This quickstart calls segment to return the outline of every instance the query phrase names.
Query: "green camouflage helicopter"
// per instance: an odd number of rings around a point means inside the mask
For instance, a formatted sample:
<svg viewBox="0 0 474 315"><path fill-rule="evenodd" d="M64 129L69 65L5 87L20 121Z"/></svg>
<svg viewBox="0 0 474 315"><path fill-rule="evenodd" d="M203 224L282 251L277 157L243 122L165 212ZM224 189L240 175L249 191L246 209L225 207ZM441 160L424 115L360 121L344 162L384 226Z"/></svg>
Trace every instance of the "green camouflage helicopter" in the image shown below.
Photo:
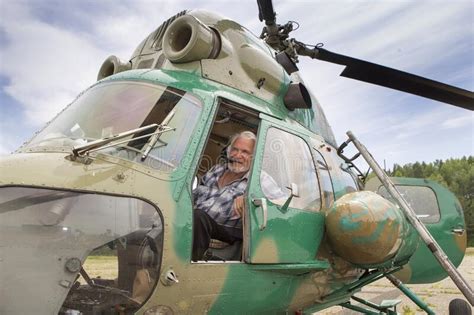
<svg viewBox="0 0 474 315"><path fill-rule="evenodd" d="M13 154L0 160L0 314L7 314L263 314L312 313L337 305L368 314L396 314L394 301L377 305L356 296L364 286L384 277L388 278L428 314L434 312L402 283L435 283L448 275L431 253L437 251L437 244L425 245L412 222L381 179L365 182L366 177L343 152L350 140L338 147L322 108L305 86L294 63L301 55L347 66L342 75L473 110L474 96L471 92L403 72L331 52L320 47L310 47L289 37L293 24L277 25L271 1L259 0L260 20L266 24L259 39L238 23L213 13L197 10L180 12L166 21L141 42L127 63L112 55L102 64L96 83L80 95L41 131ZM208 170L225 159L225 152L230 136L243 131L253 131L257 138L246 194L246 210L243 215L243 242L230 245L212 240L205 259L191 262L193 221L193 189ZM456 197L444 187L430 180L394 178L393 182L455 266L460 264L465 253L467 237L462 209ZM261 184L263 172L270 175L286 195L279 201L266 196ZM452 310L470 310L464 300L453 300ZM472 290L468 287L465 294L472 306Z"/></svg>

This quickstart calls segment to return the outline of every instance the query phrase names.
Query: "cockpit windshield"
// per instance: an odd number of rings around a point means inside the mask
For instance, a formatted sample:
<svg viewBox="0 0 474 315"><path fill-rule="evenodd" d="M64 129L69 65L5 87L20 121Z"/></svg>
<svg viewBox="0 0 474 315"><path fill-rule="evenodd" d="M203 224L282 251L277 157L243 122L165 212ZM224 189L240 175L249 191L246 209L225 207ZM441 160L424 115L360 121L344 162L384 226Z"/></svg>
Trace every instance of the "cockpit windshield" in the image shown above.
<svg viewBox="0 0 474 315"><path fill-rule="evenodd" d="M139 82L121 81L100 84L88 90L81 95L25 146L26 148L49 147L77 147L93 141L152 124L161 124L171 111L173 112L167 125L171 130L161 134L145 160L142 157L143 151L151 137L142 137L153 132L153 130L135 134L129 136L130 141L100 150L100 152L121 157L165 171L170 171L177 167L180 162L197 121L201 110L201 104L198 99L186 92L170 87Z"/></svg>

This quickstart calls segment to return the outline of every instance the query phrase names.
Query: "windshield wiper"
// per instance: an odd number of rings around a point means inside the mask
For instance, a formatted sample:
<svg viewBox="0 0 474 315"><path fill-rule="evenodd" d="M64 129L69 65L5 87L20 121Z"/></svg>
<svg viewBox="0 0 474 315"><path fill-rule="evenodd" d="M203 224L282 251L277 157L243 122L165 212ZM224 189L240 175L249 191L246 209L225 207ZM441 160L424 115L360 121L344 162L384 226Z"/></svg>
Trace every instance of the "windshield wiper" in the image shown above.
<svg viewBox="0 0 474 315"><path fill-rule="evenodd" d="M130 142L130 138L122 141L114 142L115 141L125 138L131 135L145 131L152 128L159 129L160 125L156 124L151 124L146 126L124 132L100 139L91 142L77 147L73 147L72 153L72 157L79 157L83 156L89 152L95 151L97 150L106 148L112 146L118 145L125 142ZM134 139L146 138L144 137L149 137L155 133L150 133L152 134L147 134ZM108 146L104 146L110 143L115 142ZM164 131L158 131L158 133L162 133Z"/></svg>
<svg viewBox="0 0 474 315"><path fill-rule="evenodd" d="M157 132L156 132L150 137L148 141L145 145L143 149L143 154L141 158L143 162L147 157L151 150L155 145L158 140L159 140L161 133L167 131L176 129L168 126L167 126L175 114L175 110L173 108L173 110L169 112L162 122L158 127Z"/></svg>

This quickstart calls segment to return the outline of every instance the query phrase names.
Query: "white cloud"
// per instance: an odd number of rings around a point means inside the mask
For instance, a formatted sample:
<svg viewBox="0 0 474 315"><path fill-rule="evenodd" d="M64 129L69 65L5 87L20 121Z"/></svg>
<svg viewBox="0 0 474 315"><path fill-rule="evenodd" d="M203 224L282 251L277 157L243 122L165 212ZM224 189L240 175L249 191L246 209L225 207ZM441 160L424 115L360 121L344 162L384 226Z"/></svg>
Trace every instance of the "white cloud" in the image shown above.
<svg viewBox="0 0 474 315"><path fill-rule="evenodd" d="M445 129L461 128L467 125L470 125L473 129L474 132L474 114L470 113L467 113L467 114L457 117L449 119L443 122L441 126Z"/></svg>
<svg viewBox="0 0 474 315"><path fill-rule="evenodd" d="M11 8L16 15L4 14L10 17L2 21L2 28L6 35L8 44L2 49L2 63L1 74L9 78L9 82L3 91L21 103L29 124L36 126L41 126L75 98L78 93L93 81L105 54L84 38L80 34L54 27L33 18L26 7L19 5Z"/></svg>
<svg viewBox="0 0 474 315"><path fill-rule="evenodd" d="M133 1L111 6L107 12L77 12L71 17L79 19L84 23L88 23L88 32L82 29L62 28L35 17L28 6L28 2L10 3L2 6L3 11L0 26L7 38L7 43L0 52L1 63L0 74L8 78L9 82L4 88L5 92L19 102L30 126L38 127L53 118L56 114L76 97L78 93L94 82L102 62L110 55L115 55L124 60L128 60L134 50L142 40L165 20L188 7L187 3L172 3L168 2L154 3L147 1ZM190 8L197 5L192 3Z"/></svg>

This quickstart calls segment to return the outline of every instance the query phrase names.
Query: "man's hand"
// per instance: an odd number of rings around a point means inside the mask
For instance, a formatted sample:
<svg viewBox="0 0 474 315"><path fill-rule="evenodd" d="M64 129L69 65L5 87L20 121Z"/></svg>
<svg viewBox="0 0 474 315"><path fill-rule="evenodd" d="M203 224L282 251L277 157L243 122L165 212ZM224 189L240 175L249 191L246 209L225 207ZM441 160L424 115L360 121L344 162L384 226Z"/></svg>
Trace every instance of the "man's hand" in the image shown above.
<svg viewBox="0 0 474 315"><path fill-rule="evenodd" d="M239 215L237 216L241 217L245 207L245 201L244 196L239 196L237 197L236 197L233 203L233 211L234 215Z"/></svg>

